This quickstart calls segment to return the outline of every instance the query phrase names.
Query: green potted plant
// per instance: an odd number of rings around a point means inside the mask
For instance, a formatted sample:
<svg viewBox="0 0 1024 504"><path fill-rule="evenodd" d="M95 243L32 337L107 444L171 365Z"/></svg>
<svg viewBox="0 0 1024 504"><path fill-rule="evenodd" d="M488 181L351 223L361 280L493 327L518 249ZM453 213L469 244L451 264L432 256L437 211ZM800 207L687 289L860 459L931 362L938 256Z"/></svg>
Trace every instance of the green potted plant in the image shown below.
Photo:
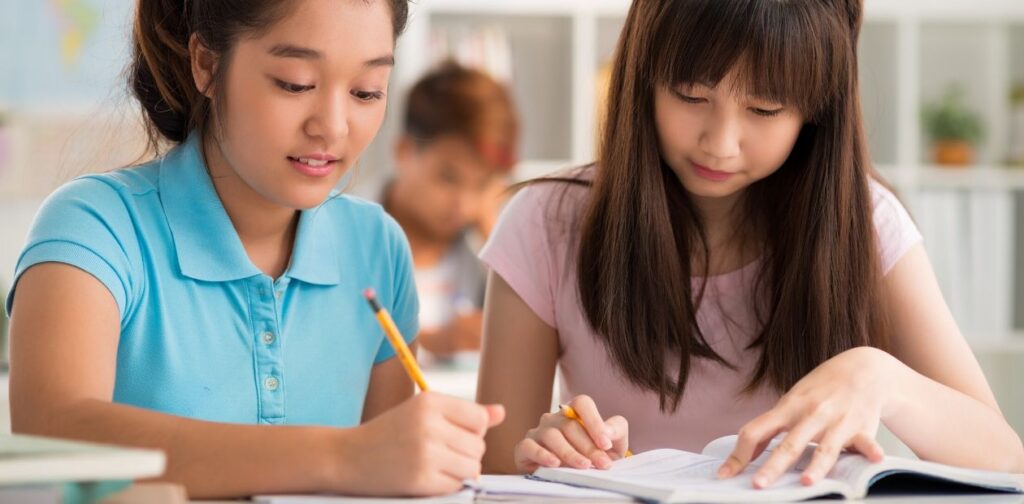
<svg viewBox="0 0 1024 504"><path fill-rule="evenodd" d="M964 104L964 89L958 85L950 85L941 100L923 105L922 121L925 132L932 144L934 160L938 165L955 166L969 165L973 160L975 145L984 138L984 128L978 116Z"/></svg>

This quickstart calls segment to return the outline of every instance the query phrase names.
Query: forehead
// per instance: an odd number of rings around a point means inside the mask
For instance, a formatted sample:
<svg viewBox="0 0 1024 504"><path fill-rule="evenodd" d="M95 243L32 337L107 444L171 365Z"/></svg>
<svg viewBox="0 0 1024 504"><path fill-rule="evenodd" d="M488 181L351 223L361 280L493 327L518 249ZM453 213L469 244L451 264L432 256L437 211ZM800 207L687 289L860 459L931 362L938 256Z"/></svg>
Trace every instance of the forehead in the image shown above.
<svg viewBox="0 0 1024 504"><path fill-rule="evenodd" d="M291 10L280 20L256 36L240 42L253 50L258 50L274 58L301 60L334 66L347 63L361 64L383 56L390 56L394 50L393 20L388 3L383 0L299 0L294 2Z"/></svg>

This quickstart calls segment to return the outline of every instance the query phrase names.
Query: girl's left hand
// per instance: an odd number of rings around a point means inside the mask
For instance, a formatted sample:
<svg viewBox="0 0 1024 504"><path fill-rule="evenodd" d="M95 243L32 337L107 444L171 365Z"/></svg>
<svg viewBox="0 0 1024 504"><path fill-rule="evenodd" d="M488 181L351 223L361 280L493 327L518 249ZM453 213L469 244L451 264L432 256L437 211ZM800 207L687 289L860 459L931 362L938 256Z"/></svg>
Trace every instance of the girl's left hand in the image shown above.
<svg viewBox="0 0 1024 504"><path fill-rule="evenodd" d="M755 475L753 481L755 488L766 488L797 463L810 443L818 442L811 461L800 476L803 485L810 485L823 478L833 467L843 449L852 448L874 462L880 462L885 454L875 439L880 420L887 414L896 386L896 365L901 364L894 357L880 350L869 347L859 347L844 352L824 362L799 381L779 401L775 407L744 425L740 430L737 443L732 453L718 471L718 478L728 478L740 473L763 452L773 438L783 432L787 433Z"/></svg>

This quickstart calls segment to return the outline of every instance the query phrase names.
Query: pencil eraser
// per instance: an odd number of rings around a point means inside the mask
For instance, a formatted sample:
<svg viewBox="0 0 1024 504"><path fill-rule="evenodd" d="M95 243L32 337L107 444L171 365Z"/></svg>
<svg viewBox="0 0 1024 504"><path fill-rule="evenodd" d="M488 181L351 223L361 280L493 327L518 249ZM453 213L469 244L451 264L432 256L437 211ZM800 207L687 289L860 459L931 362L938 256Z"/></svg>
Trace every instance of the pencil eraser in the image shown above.
<svg viewBox="0 0 1024 504"><path fill-rule="evenodd" d="M368 288L364 290L364 297L369 300L375 299L375 292L373 288Z"/></svg>

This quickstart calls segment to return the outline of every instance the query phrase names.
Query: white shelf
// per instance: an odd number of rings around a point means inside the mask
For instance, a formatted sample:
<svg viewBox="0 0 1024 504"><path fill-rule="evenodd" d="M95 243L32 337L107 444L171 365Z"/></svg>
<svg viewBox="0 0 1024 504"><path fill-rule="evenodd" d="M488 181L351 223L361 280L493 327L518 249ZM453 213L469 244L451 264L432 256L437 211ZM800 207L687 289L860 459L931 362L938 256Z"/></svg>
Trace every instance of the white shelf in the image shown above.
<svg viewBox="0 0 1024 504"><path fill-rule="evenodd" d="M909 166L877 165L878 170L889 182L903 189L938 189L961 190L1008 191L1024 190L1024 167L985 165L973 165L958 167L948 167L933 165L913 165Z"/></svg>

